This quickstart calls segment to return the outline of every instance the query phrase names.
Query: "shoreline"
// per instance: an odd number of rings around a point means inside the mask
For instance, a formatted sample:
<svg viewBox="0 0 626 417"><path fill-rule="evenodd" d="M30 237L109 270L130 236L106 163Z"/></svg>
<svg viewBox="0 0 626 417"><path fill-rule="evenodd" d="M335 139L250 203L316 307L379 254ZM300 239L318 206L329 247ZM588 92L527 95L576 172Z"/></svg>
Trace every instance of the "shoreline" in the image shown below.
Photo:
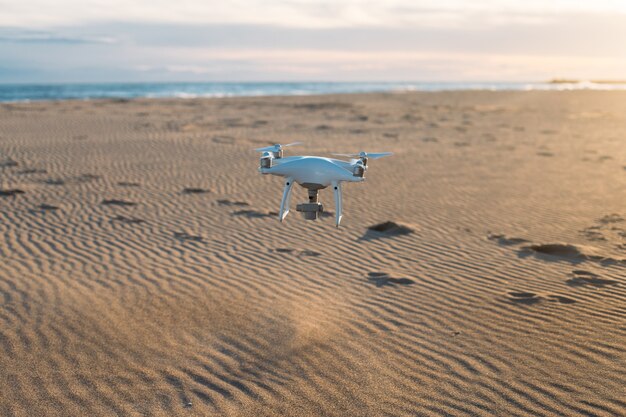
<svg viewBox="0 0 626 417"><path fill-rule="evenodd" d="M111 83L57 84L0 84L0 103L33 102L46 101L115 99L119 100L175 98L188 99L211 98L317 96L316 95L427 92L502 91L506 92L519 91L626 91L626 84L577 82L575 83L550 81L541 83L514 82L472 83L453 82L447 83L410 83L406 82L372 83L256 83Z"/></svg>
<svg viewBox="0 0 626 417"><path fill-rule="evenodd" d="M340 97L380 95L410 95L467 94L475 93L480 94L488 93L499 94L523 93L556 94L580 93L601 94L618 94L626 92L626 87L622 89L553 89L518 90L472 89L446 90L437 90L433 91L425 90L397 91L351 92L331 93L291 94L261 95L254 95L246 96L242 95L220 96L176 97L106 97L84 98L57 98L33 100L0 101L0 105L25 104L43 104L72 102L83 103L96 103L100 102L123 103L149 101L159 102L178 101L202 101L231 100L278 99L318 97Z"/></svg>

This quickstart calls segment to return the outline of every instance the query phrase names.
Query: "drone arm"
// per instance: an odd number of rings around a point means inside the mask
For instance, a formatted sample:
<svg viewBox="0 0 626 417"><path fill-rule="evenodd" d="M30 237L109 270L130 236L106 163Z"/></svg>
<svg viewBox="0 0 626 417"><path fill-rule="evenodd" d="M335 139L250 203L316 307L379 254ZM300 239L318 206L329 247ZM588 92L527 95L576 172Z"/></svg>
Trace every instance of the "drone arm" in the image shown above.
<svg viewBox="0 0 626 417"><path fill-rule="evenodd" d="M335 207L336 215L336 227L339 227L342 217L342 198L341 183L338 181L332 181L332 185L334 192Z"/></svg>
<svg viewBox="0 0 626 417"><path fill-rule="evenodd" d="M285 218L289 212L289 203L291 195L292 186L293 186L294 179L290 177L285 180L284 190L281 202L279 217L279 220L282 222Z"/></svg>

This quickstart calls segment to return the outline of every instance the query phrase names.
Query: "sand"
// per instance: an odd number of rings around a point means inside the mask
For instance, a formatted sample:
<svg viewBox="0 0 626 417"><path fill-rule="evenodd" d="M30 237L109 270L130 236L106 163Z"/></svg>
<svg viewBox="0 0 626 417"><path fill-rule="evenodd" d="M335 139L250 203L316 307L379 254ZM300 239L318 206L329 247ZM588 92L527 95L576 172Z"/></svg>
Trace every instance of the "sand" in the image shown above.
<svg viewBox="0 0 626 417"><path fill-rule="evenodd" d="M181 100L107 100L0 104L0 392L0 416L317 416L572 415L616 416L626 414L626 92L458 92ZM393 151L395 156L371 162L366 183L345 185L343 226L336 230L332 216L312 223L293 211L282 225L277 219L282 180L258 174L256 147L295 140L306 144L288 151L326 155L330 152ZM328 211L333 211L332 193L326 189L319 194ZM305 201L306 191L298 186L291 203Z"/></svg>

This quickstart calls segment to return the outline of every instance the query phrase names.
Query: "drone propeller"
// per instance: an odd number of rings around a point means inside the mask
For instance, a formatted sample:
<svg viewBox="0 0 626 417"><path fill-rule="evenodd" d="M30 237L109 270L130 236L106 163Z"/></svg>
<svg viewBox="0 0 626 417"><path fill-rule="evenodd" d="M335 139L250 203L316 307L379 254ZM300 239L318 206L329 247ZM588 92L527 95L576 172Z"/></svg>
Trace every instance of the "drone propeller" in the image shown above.
<svg viewBox="0 0 626 417"><path fill-rule="evenodd" d="M260 152L279 152L283 149L282 148L291 146L300 145L303 143L301 142L292 142L294 143L284 144L286 145L277 144L270 146L255 149L255 151Z"/></svg>
<svg viewBox="0 0 626 417"><path fill-rule="evenodd" d="M364 158L373 159L378 159L383 157L392 155L393 153L392 152L372 153L361 152L359 153L353 153L347 154L335 153L331 154L336 156L353 157Z"/></svg>

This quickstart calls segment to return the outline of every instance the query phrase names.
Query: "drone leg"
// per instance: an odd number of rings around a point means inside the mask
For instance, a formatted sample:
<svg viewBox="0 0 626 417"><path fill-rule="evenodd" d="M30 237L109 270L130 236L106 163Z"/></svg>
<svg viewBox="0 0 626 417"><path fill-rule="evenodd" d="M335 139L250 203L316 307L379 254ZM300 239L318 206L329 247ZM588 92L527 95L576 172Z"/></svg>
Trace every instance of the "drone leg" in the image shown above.
<svg viewBox="0 0 626 417"><path fill-rule="evenodd" d="M339 227L342 217L342 198L341 185L339 181L333 181L332 184L334 191L335 208L336 214L336 227Z"/></svg>
<svg viewBox="0 0 626 417"><path fill-rule="evenodd" d="M289 204L293 182L294 182L293 178L287 178L285 182L284 190L281 202L279 217L279 220L282 222L285 218L289 212Z"/></svg>

